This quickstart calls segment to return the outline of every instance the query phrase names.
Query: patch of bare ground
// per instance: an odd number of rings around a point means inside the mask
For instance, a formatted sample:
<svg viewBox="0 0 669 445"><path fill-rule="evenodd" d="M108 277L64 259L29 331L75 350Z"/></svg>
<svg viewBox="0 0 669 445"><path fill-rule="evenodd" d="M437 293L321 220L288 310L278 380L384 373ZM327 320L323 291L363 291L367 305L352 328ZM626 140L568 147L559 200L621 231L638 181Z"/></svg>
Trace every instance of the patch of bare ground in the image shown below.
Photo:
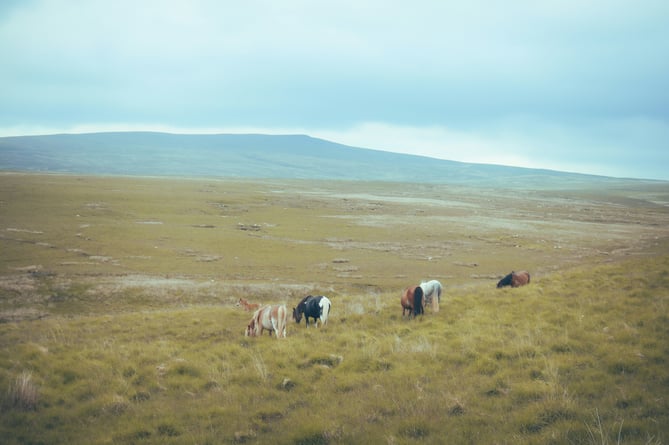
<svg viewBox="0 0 669 445"><path fill-rule="evenodd" d="M47 317L49 314L46 312L40 311L36 309L30 308L17 308L19 309L0 310L0 323L18 322L38 320Z"/></svg>
<svg viewBox="0 0 669 445"><path fill-rule="evenodd" d="M37 293L38 286L32 274L23 272L23 273L0 276L0 294L4 303L11 304L19 297L25 297Z"/></svg>
<svg viewBox="0 0 669 445"><path fill-rule="evenodd" d="M58 275L43 271L37 274L29 272L0 276L0 323L15 322L41 319L54 313L86 314L109 313L199 305L235 306L240 297L263 304L285 303L290 304L308 294L334 293L331 287L324 288L316 283L286 283L279 279L268 282L228 281L190 277L153 276L136 274L124 275L112 275L108 274L89 276L82 275L72 276L65 274Z"/></svg>
<svg viewBox="0 0 669 445"><path fill-rule="evenodd" d="M276 282L264 283L219 281L212 279L206 280L184 277L166 277L139 275L130 275L115 277L104 277L86 280L89 286L85 294L92 300L111 302L115 300L121 301L125 299L140 300L151 305L170 306L201 304L212 304L234 306L240 297L256 302L267 303L285 303L299 298L315 291L317 285L303 284L295 284Z"/></svg>

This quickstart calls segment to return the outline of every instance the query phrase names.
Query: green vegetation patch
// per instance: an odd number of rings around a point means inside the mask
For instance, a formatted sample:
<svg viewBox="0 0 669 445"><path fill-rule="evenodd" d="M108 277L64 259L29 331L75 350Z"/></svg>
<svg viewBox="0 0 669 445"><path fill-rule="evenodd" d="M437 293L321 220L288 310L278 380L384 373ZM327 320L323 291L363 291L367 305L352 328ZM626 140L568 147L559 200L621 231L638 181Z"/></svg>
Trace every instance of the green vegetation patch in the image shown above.
<svg viewBox="0 0 669 445"><path fill-rule="evenodd" d="M0 176L2 199L0 295L0 431L3 443L138 443L327 443L666 443L669 438L669 373L667 366L669 327L669 263L666 238L667 209L636 202L627 212L599 197L588 212L562 195L547 203L528 192L516 210L497 205L493 195L476 197L460 192L471 208L454 208L452 191L430 185L395 188L380 183L368 186L377 198L352 198L360 184L319 184L320 189L305 195L303 184L178 181L37 176L20 180ZM286 303L289 310L306 294L328 294L334 305L327 325L317 328L288 321L286 339L242 335L253 314L236 305L240 297L259 304ZM439 277L445 287L440 310L414 319L402 318L399 300L405 286L428 277ZM537 266L530 285L516 289L495 289L499 275L520 263ZM521 231L511 222L533 220L550 213L553 232ZM585 224L595 211L600 222ZM36 208L48 219L32 218ZM30 190L46 190L46 197Z"/></svg>

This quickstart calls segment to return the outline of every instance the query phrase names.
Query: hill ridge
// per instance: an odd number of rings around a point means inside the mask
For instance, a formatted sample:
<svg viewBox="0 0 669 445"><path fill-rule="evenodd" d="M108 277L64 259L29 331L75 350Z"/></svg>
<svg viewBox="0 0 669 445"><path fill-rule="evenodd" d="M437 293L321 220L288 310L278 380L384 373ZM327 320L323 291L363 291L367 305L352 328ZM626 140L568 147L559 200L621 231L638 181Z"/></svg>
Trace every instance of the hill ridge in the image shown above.
<svg viewBox="0 0 669 445"><path fill-rule="evenodd" d="M447 183L509 188L522 187L563 187L570 183L623 181L623 179L575 173L488 164L477 164L350 146L303 134L269 134L257 133L235 134L191 134L143 131L124 132L66 133L46 135L0 137L0 170L104 175L261 178L329 179L432 183Z"/></svg>

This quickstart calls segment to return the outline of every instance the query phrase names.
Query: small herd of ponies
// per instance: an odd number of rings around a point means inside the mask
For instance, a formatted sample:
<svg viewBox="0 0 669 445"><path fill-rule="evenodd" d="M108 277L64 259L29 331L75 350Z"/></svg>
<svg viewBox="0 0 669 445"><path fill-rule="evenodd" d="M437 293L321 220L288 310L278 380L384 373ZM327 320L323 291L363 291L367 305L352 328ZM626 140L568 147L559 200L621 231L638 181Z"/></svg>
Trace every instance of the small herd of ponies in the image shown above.
<svg viewBox="0 0 669 445"><path fill-rule="evenodd" d="M287 315L288 311L285 304L261 306L257 303L250 303L241 297L236 305L242 307L247 311L255 311L245 330L245 336L262 336L263 331L267 330L270 336L274 333L277 339L286 337ZM433 312L438 312L442 289L441 283L437 280L429 280L418 285L406 288L401 297L402 315L410 318L423 315L425 306L430 305ZM327 323L332 303L326 296L316 296L308 295L299 302L297 306L293 308L292 317L295 322L299 324L304 316L307 329L309 325L309 318L313 318L316 327L328 324ZM496 288L508 287L519 287L530 283L530 274L526 271L513 271L500 280Z"/></svg>

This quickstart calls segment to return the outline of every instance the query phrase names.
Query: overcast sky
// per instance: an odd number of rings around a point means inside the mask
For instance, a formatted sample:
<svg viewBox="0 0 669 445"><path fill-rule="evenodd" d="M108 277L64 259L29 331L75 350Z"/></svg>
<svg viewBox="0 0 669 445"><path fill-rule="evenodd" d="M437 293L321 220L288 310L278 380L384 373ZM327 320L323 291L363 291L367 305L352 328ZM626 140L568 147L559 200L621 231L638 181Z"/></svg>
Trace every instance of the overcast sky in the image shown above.
<svg viewBox="0 0 669 445"><path fill-rule="evenodd" d="M195 133L257 132L274 134L301 133L350 145L471 162L493 163L628 177L669 179L669 0L424 1L358 0L315 1L305 0L183 1L1 0L0 5L0 136L117 130L150 130Z"/></svg>

